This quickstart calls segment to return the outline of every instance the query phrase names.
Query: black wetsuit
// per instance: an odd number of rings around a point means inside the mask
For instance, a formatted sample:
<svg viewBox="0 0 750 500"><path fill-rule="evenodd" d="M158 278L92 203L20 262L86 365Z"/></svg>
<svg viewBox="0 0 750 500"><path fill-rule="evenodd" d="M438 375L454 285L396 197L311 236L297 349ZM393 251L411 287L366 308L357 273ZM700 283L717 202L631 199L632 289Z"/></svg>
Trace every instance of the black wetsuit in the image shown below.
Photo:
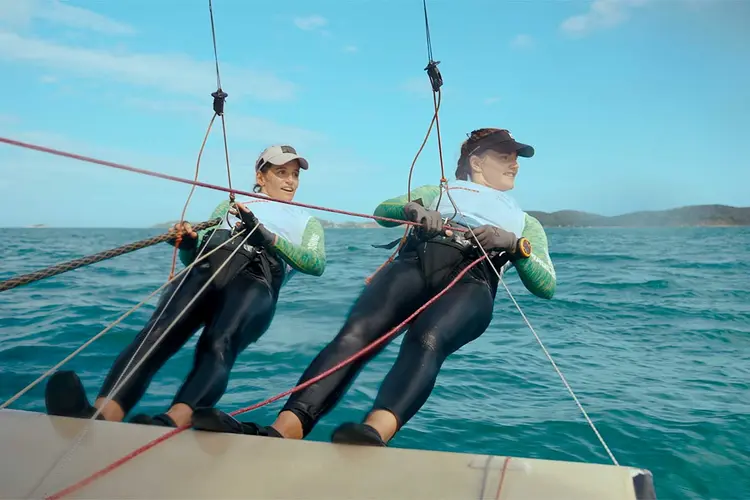
<svg viewBox="0 0 750 500"><path fill-rule="evenodd" d="M414 319L405 335L396 361L380 387L373 409L386 409L396 416L399 428L407 423L418 411L429 397L443 362L450 355L482 334L491 322L498 279L485 260L468 272L446 293ZM311 363L300 378L299 384L313 378L364 348L396 326L441 290L478 255L474 249L460 254L454 247L436 243L419 243L412 238L395 260L379 271L354 304L342 329ZM385 344L374 352L344 367L316 383L292 395L281 411L290 410L302 421L304 435L308 434L316 423L336 405L365 364L383 348ZM493 261L498 270L508 260L498 256Z"/></svg>
<svg viewBox="0 0 750 500"><path fill-rule="evenodd" d="M211 255L168 286L162 294L156 309L149 321L117 358L109 372L99 393L99 397L107 397L125 378L143 358L171 324L175 322L166 335L112 398L127 414L143 396L154 375L200 328L204 327L196 347L193 368L171 404L183 403L192 408L215 405L227 389L230 373L238 355L252 343L258 340L268 328L274 315L280 287L283 280L283 266L277 258L264 252L259 254L245 248L237 252L194 302L188 305L242 239L238 237ZM49 414L86 417L94 413L91 406L80 393L83 389L75 375L69 372L60 372L48 383L47 404ZM204 238L209 247L202 251L207 252L229 237L228 231L219 230L218 236Z"/></svg>

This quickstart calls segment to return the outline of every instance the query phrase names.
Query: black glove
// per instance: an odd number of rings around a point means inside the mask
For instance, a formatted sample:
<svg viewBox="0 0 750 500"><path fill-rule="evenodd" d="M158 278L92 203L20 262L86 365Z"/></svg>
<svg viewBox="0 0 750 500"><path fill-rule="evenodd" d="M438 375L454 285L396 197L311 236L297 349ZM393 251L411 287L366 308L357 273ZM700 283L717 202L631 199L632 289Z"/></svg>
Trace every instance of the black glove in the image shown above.
<svg viewBox="0 0 750 500"><path fill-rule="evenodd" d="M247 240L250 245L257 247L266 247L272 245L276 239L276 235L264 227L262 223L260 223L255 215L248 209L242 205L237 205L237 214L248 232L253 231Z"/></svg>
<svg viewBox="0 0 750 500"><path fill-rule="evenodd" d="M421 224L420 231L422 236L429 239L441 233L443 229L442 217L438 211L425 209L424 207L415 202L409 202L402 208L407 220Z"/></svg>
<svg viewBox="0 0 750 500"><path fill-rule="evenodd" d="M483 225L472 229L476 237L475 241L486 251L496 250L508 252L510 254L515 254L517 249L518 239L513 233L491 225ZM468 238L472 238L471 232L466 232L465 235Z"/></svg>

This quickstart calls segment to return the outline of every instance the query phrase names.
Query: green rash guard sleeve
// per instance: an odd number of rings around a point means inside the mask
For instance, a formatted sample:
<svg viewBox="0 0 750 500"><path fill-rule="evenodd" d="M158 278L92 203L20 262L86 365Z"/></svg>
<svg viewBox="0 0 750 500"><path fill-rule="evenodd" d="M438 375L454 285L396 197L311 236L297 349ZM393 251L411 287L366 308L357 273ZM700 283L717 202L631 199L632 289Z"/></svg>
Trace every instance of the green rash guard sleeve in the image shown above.
<svg viewBox="0 0 750 500"><path fill-rule="evenodd" d="M217 225L198 231L198 235L195 246L191 248L180 248L179 253L180 261L186 266L190 265L196 257L196 248L200 247L204 237L210 231L217 227ZM225 200L214 209L209 219L220 218L224 218L227 214L230 208L230 200ZM174 246L174 241L169 243Z"/></svg>
<svg viewBox="0 0 750 500"><path fill-rule="evenodd" d="M321 276L325 270L326 264L325 241L323 228L319 221L314 217L310 217L303 233L301 244L296 245L278 235L273 246L274 250L293 268L298 271L307 274L317 276Z"/></svg>
<svg viewBox="0 0 750 500"><path fill-rule="evenodd" d="M384 201L377 206L373 215L379 217L383 217L400 220L406 220L402 209L408 201L408 197L405 193L404 195ZM411 200L415 202L421 200L421 204L427 208L437 199L440 193L440 186L426 185L416 188L411 191ZM401 225L393 222L376 220L381 226L390 228Z"/></svg>
<svg viewBox="0 0 750 500"><path fill-rule="evenodd" d="M535 217L525 214L525 224L522 236L529 240L533 249L530 258L516 260L514 264L521 280L526 288L533 294L540 298L551 299L555 293L556 285L556 273L549 254L547 236L541 224Z"/></svg>

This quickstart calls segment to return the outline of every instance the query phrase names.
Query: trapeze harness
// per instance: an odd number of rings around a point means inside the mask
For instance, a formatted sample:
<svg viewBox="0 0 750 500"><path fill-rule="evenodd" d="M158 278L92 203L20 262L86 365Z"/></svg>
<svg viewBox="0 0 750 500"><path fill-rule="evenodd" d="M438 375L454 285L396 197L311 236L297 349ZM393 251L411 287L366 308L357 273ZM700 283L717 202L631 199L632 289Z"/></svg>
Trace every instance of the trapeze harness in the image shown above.
<svg viewBox="0 0 750 500"><path fill-rule="evenodd" d="M451 197L462 210L460 215L446 194L432 201L425 209L438 211L444 220L450 220L451 225L467 228L488 224L499 227L513 233L520 239L525 225L525 214L514 198L503 192L478 184L459 180L451 183L450 189ZM439 235L427 240L420 238L419 230L411 229L399 254L402 257L416 256L427 284L432 289L440 289L448 283L476 258L482 255L480 249L470 240L471 232L454 231L451 236ZM493 296L497 283L497 277L487 262L483 261L468 273L476 278L486 280L493 290ZM510 264L509 256L487 251L496 269L502 274ZM378 248L393 248L401 238L384 245L372 245ZM526 256L527 247L522 247L521 252Z"/></svg>

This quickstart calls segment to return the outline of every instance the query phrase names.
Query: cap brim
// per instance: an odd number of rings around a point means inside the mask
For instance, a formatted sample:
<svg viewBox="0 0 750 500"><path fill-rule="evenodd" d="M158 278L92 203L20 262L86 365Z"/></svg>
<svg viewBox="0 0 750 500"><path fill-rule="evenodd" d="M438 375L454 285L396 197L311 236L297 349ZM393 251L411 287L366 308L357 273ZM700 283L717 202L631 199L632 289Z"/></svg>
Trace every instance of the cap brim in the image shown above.
<svg viewBox="0 0 750 500"><path fill-rule="evenodd" d="M533 157L535 152L533 147L513 140L506 141L493 144L487 146L487 149L491 149L501 153L508 154L514 152L516 152L518 156L528 158Z"/></svg>
<svg viewBox="0 0 750 500"><path fill-rule="evenodd" d="M519 156L527 158L530 158L534 156L535 152L534 148L532 146L516 142L516 151Z"/></svg>
<svg viewBox="0 0 750 500"><path fill-rule="evenodd" d="M272 157L267 160L267 164L268 163L275 165L282 165L287 163L293 160L298 160L301 169L307 170L310 167L306 159L298 155L291 153L283 153Z"/></svg>

